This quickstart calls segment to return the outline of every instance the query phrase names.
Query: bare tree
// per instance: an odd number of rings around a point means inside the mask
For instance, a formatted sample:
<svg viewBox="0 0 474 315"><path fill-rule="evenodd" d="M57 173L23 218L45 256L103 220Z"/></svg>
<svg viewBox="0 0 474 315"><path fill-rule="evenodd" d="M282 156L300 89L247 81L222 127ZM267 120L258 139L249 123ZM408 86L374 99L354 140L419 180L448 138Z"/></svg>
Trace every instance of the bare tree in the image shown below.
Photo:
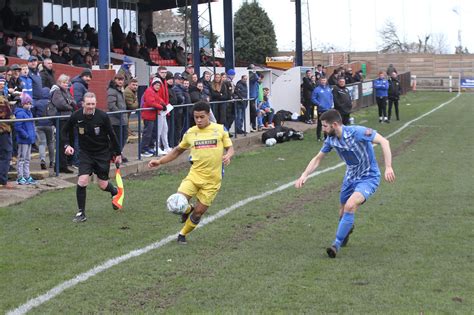
<svg viewBox="0 0 474 315"><path fill-rule="evenodd" d="M432 53L439 54L447 54L449 50L449 46L447 42L447 38L445 34L443 33L435 33L431 38L430 45L432 48Z"/></svg>
<svg viewBox="0 0 474 315"><path fill-rule="evenodd" d="M385 21L385 25L379 32L380 38L381 36L382 43L379 47L381 51L385 53L392 52L408 52L408 45L399 38L395 24L390 20Z"/></svg>

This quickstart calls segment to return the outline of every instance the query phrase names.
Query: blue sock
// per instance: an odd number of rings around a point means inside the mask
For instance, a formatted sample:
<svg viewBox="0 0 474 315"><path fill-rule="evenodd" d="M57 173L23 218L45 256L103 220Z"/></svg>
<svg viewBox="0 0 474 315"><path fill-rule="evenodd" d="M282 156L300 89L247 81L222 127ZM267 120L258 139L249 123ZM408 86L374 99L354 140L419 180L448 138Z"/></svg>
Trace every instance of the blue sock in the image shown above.
<svg viewBox="0 0 474 315"><path fill-rule="evenodd" d="M354 214L352 213L344 212L344 213L340 221L339 220L339 225L336 234L336 238L333 244L336 248L338 251L343 241L348 234L352 227L354 222Z"/></svg>

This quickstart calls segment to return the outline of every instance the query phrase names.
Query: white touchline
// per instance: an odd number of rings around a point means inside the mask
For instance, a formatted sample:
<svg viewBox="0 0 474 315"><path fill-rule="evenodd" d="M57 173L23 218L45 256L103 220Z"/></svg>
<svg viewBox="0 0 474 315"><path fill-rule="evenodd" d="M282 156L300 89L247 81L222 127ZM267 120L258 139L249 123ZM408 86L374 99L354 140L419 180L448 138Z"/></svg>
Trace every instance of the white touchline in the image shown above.
<svg viewBox="0 0 474 315"><path fill-rule="evenodd" d="M75 277L56 286L47 292L39 296L28 301L17 308L7 312L7 315L13 315L24 314L35 307L39 306L55 297L64 291L80 283L85 281L101 272L130 259L144 254L150 251L161 247L176 239L178 234L176 233L140 249L134 250L126 254L109 260L100 265L93 268ZM286 189L294 185L295 180L267 192L242 200L227 208L220 210L215 214L204 218L196 228L201 228L208 224L238 208L243 206L253 201L267 197L275 193ZM398 129L385 137L389 138L397 134L414 122L419 120L450 103L460 96L458 93L455 97L418 117L406 123ZM342 162L331 167L313 173L308 177L314 177L319 175L336 169L346 164Z"/></svg>

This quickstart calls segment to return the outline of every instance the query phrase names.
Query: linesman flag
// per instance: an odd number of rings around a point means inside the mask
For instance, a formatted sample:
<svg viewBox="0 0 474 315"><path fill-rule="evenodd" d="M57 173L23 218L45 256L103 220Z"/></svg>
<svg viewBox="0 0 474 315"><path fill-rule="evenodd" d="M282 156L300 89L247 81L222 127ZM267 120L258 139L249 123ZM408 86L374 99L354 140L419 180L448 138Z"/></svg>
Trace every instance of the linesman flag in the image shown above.
<svg viewBox="0 0 474 315"><path fill-rule="evenodd" d="M115 178L117 186L118 192L113 198L112 201L113 207L116 211L122 209L123 205L124 195L124 188L121 174L120 169L120 164L116 162L116 167Z"/></svg>

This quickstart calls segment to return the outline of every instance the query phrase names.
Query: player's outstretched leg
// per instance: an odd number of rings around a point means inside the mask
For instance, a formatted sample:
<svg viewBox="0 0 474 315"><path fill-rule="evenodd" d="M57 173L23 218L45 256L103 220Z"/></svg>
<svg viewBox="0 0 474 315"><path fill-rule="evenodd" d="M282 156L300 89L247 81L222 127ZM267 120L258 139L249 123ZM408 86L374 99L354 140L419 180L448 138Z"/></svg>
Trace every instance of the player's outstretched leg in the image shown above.
<svg viewBox="0 0 474 315"><path fill-rule="evenodd" d="M186 210L181 216L181 223L185 223L188 218L190 214L190 213L194 211L194 206L190 204Z"/></svg>
<svg viewBox="0 0 474 315"><path fill-rule="evenodd" d="M182 244L183 245L187 244L186 237L189 233L193 231L200 221L200 215L199 217L192 213L187 219L184 226L183 227L180 232L177 239L178 244Z"/></svg>
<svg viewBox="0 0 474 315"><path fill-rule="evenodd" d="M345 211L339 223L338 229L337 229L335 241L333 243L331 247L327 248L326 252L330 258L335 258L337 253L339 250L344 240L347 236L352 228L352 227L354 223L354 213L346 212Z"/></svg>

